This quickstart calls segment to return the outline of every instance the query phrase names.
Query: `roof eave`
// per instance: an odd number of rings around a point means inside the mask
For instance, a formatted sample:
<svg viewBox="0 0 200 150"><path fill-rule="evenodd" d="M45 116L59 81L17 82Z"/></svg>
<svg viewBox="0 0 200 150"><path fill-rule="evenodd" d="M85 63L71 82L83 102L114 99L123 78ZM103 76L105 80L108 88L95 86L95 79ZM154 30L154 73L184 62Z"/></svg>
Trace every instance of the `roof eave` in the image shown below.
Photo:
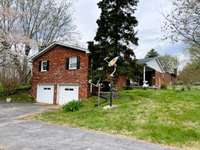
<svg viewBox="0 0 200 150"><path fill-rule="evenodd" d="M75 46L68 45L56 42L52 44L47 47L35 55L30 58L30 62L32 62L46 52L50 49L57 45L59 45L65 47L71 48L85 53L88 54L90 54L90 51L87 49L80 48Z"/></svg>

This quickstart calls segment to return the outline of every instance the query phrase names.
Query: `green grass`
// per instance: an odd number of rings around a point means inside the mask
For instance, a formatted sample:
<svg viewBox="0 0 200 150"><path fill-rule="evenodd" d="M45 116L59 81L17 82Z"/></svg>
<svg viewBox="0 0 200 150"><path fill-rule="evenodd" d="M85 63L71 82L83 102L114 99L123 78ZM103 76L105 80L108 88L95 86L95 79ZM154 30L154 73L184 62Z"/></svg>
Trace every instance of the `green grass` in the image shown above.
<svg viewBox="0 0 200 150"><path fill-rule="evenodd" d="M188 147L191 149L198 149L200 146L200 90L185 91L161 90L139 90L134 90L124 91L120 92L120 98L113 103L118 105L118 108L111 110L103 110L102 107L98 108L94 107L96 101L95 97L91 98L83 103L83 106L80 111L71 113L66 113L62 110L51 112L44 113L36 116L35 115L35 119L45 121L52 123L64 125L69 125L77 127L81 127L115 134L119 134L153 142L162 144L171 145L184 148Z"/></svg>
<svg viewBox="0 0 200 150"><path fill-rule="evenodd" d="M6 101L7 98L11 98L12 101L10 102L17 103L32 103L34 102L34 98L32 96L31 97L29 93L30 89L30 85L19 85L16 90L16 92L11 95L7 96L6 97L1 86L0 84L0 101Z"/></svg>

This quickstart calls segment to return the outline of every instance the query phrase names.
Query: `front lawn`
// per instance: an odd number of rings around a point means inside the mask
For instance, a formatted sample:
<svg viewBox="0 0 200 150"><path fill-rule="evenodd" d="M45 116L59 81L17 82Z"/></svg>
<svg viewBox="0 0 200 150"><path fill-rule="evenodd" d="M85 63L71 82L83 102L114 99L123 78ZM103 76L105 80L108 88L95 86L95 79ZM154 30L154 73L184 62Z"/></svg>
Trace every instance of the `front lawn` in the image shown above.
<svg viewBox="0 0 200 150"><path fill-rule="evenodd" d="M120 96L119 99L113 102L118 105L118 108L111 110L103 110L102 107L98 108L94 107L96 98L91 98L83 104L84 106L77 112L66 113L61 110L56 110L58 111L44 113L34 117L35 119L45 121L52 123L64 125L70 125L76 127L80 127L102 131L115 134L119 134L153 142L167 145L171 145L184 148L185 149L198 149L200 146L200 90L184 91L162 90L131 90L120 92Z"/></svg>

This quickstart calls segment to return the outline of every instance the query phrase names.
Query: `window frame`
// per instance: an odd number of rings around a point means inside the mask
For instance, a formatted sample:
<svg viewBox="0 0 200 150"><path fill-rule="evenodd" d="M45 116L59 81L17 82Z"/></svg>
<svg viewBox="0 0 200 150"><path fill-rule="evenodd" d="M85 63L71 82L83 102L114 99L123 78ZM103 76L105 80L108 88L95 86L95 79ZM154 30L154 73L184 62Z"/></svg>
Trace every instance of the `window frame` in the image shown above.
<svg viewBox="0 0 200 150"><path fill-rule="evenodd" d="M70 58L69 56L69 60L68 69L71 70L77 70L78 68L78 57L76 56L71 56ZM76 59L76 66L74 67L70 66L73 64L75 64L75 63L71 63L70 60L72 59Z"/></svg>
<svg viewBox="0 0 200 150"><path fill-rule="evenodd" d="M47 72L48 70L48 60L45 60L41 61L41 72ZM46 69L43 68L44 63L46 63Z"/></svg>

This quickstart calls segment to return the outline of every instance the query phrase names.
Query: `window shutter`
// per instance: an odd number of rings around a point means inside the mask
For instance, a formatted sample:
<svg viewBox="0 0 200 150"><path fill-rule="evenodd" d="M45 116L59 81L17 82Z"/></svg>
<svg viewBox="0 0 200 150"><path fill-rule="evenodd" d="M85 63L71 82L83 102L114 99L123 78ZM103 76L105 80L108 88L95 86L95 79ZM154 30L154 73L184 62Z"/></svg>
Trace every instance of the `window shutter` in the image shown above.
<svg viewBox="0 0 200 150"><path fill-rule="evenodd" d="M68 70L69 68L69 58L66 58L65 61L65 69Z"/></svg>
<svg viewBox="0 0 200 150"><path fill-rule="evenodd" d="M47 60L47 71L49 71L49 60Z"/></svg>
<svg viewBox="0 0 200 150"><path fill-rule="evenodd" d="M80 58L81 57L77 56L77 69L80 69Z"/></svg>
<svg viewBox="0 0 200 150"><path fill-rule="evenodd" d="M39 68L38 69L40 73L41 71L41 65L42 61L39 61Z"/></svg>

